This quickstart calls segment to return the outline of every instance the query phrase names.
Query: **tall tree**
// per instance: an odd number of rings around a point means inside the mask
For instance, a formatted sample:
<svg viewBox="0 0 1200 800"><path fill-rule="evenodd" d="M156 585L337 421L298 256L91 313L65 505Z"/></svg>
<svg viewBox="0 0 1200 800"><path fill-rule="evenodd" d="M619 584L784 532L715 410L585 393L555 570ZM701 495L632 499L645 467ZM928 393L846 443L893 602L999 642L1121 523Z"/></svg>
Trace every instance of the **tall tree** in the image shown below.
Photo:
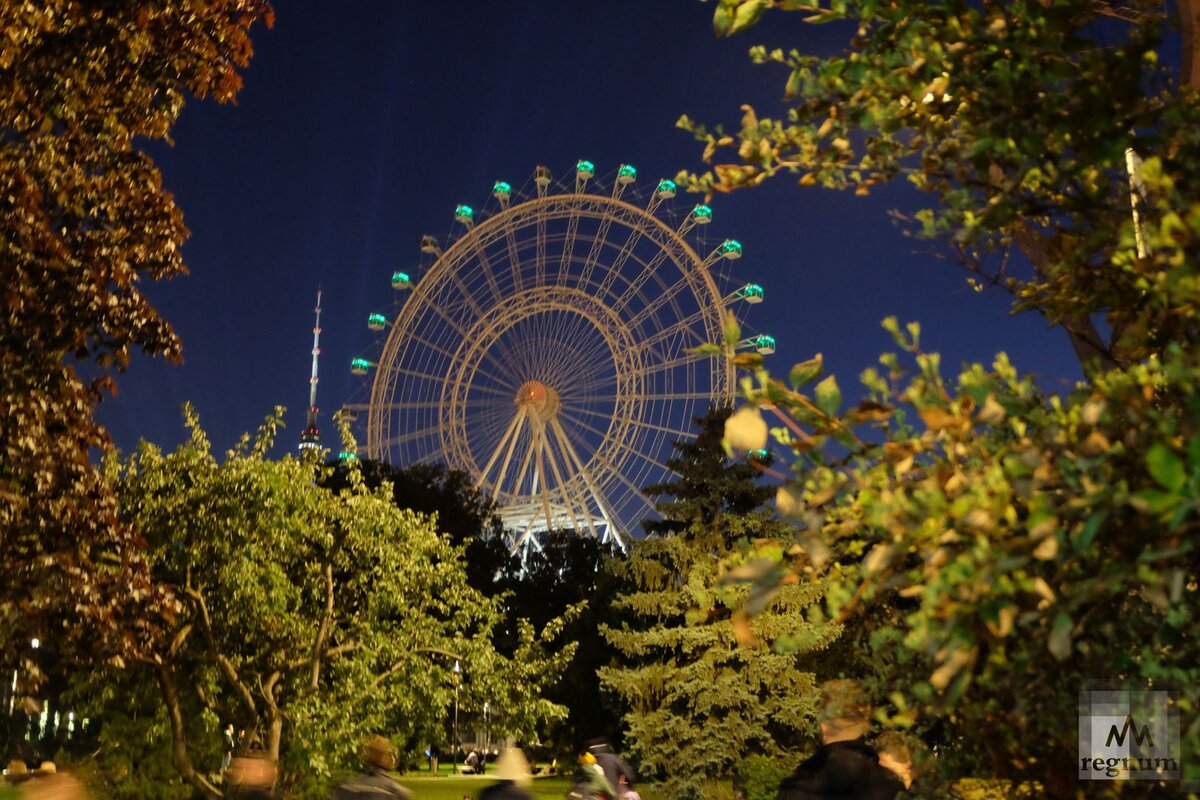
<svg viewBox="0 0 1200 800"><path fill-rule="evenodd" d="M1137 230L1134 214L1146 228L1180 227L1192 266L1197 256L1195 224L1185 213L1200 197L1194 176L1200 168L1200 109L1193 92L1160 57L1168 27L1163 2L1139 0L1117 4L1085 0L989 2L905 0L884 3L869 1L720 0L713 19L718 35L729 35L757 23L769 7L804 12L806 21L846 33L844 49L829 56L796 49L751 48L755 62L782 66L786 109L759 114L747 106L738 131L708 130L685 117L679 122L705 142L704 160L721 162L705 173L682 176L689 187L714 193L752 186L780 173L798 176L799 183L867 193L880 184L901 178L925 194L931 204L908 219L913 233L945 244L977 290L993 284L1013 293L1016 309L1036 309L1066 330L1085 369L1128 365L1159 351L1170 341L1197 337L1192 282L1176 278L1175 245L1156 249L1153 230ZM1185 20L1184 51L1193 51L1196 19ZM1104 17L1119 5L1126 20ZM1144 171L1136 167L1138 157L1149 159ZM1157 279L1162 291L1145 291ZM1195 15L1194 2L1179 7Z"/></svg>
<svg viewBox="0 0 1200 800"><path fill-rule="evenodd" d="M546 652L561 624L552 620L540 634L523 624L510 657L498 653L491 634L503 616L499 604L468 585L461 550L438 532L428 518L396 507L389 496L367 489L351 467L346 488L333 492L319 485L327 468L289 456L280 461L267 460L278 420L270 417L255 438L247 437L220 463L189 411L190 441L168 456L146 444L123 463L111 462L124 520L143 531L155 581L173 587L180 604L178 619L161 645L140 653L129 672L102 671L83 678L94 690L79 695L92 703L88 715L112 729L100 733L116 774L155 747L169 751L175 768L192 789L206 797L221 797L221 789L209 780L219 724L231 721L246 732L242 748L257 744L281 760L294 796L320 796L333 771L354 765L357 745L367 733L384 731L411 753L442 741L452 702L470 711L488 700L497 736L525 736L563 711L540 696L571 658L571 646ZM145 713L138 736L136 723L127 708Z"/></svg>
<svg viewBox="0 0 1200 800"><path fill-rule="evenodd" d="M177 360L181 344L143 294L141 280L169 278L185 271L179 250L186 234L180 212L139 140L166 140L188 94L231 102L240 86L238 71L251 57L249 30L259 19L272 20L266 0L218 0L201 4L170 0L150 4L48 0L2 4L0 17L0 286L0 537L0 647L12 655L53 621L62 647L82 632L103 635L117 649L156 632L144 600L155 598L135 532L118 521L116 500L90 460L90 450L108 447L107 435L94 419L95 404L114 387L112 373L124 369L134 348Z"/></svg>
<svg viewBox="0 0 1200 800"><path fill-rule="evenodd" d="M740 541L782 536L789 527L761 505L771 491L755 484L760 471L743 461L729 463L721 442L728 410L715 410L699 421L697 439L679 443L668 465L680 478L650 489L660 500L656 507L664 519L647 526L651 535L636 544L627 560L612 563L628 589L614 601L624 618L621 624L603 627L605 637L618 655L618 665L601 669L601 683L626 704L626 743L645 774L659 781L668 796L682 798L716 796L714 780L730 776L739 758L750 753L781 754L803 742L816 710L814 676L804 668L805 655L824 648L836 635L835 627L816 628L807 622L803 612L822 598L819 584L795 585L774 594L750 623L739 608L751 599L743 588L724 584L720 561L740 551Z"/></svg>
<svg viewBox="0 0 1200 800"><path fill-rule="evenodd" d="M734 135L680 121L707 143L705 158L729 162L685 178L693 188L728 192L788 172L801 183L866 192L881 182L904 177L931 200L912 220L916 234L945 243L970 271L974 285L997 284L1015 293L1017 309L1036 308L1069 332L1088 380L1061 396L1046 396L1001 353L989 365L969 364L954 379L943 376L938 354L922 349L919 325L884 321L905 356L887 353L862 374L863 398L846 406L833 375L806 389L822 372L819 357L794 367L785 382L762 374L747 399L776 407L788 422L775 433L796 454L795 477L779 490L776 503L804 523L799 535L763 545L756 591L810 575L778 568L778 555L800 545L829 585L821 617L840 623L870 652L896 726L915 726L947 744L941 765L950 776L987 775L1022 783L1042 797L1078 796L1077 693L1098 677L1132 690L1175 686L1181 708L1196 707L1200 657L1190 632L1200 614L1200 566L1195 545L1200 459L1198 419L1200 270L1200 110L1195 91L1196 3L1180 2L1185 55L1182 79L1158 57L1168 30L1163 3L1078 0L993 2L721 0L713 20L720 35L756 24L768 8L799 10L848 34L845 49L830 56L754 47L752 58L785 66L787 110L769 118L748 110ZM1145 776L1107 794L1159 797L1169 785ZM1200 747L1200 725L1184 725L1182 753ZM1105 19L1118 5L1128 21ZM1184 758L1184 777L1200 778Z"/></svg>

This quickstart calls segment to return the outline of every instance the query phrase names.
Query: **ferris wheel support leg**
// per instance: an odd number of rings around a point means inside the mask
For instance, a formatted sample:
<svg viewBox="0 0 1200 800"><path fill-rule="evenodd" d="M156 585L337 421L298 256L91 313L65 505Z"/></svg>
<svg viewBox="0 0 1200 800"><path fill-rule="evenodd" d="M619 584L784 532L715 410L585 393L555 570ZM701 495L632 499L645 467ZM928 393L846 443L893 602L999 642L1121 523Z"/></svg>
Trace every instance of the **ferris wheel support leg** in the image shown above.
<svg viewBox="0 0 1200 800"><path fill-rule="evenodd" d="M582 509L587 527L595 537L596 533L592 523L592 516L587 506L586 497L581 505L568 493L568 483L564 481L562 473L559 468L558 460L554 456L553 449L549 447L550 437L545 437L547 459L560 489L563 499L564 505L567 509L576 532L582 530L575 512L577 507ZM555 420L551 419L550 424L552 433Z"/></svg>
<svg viewBox="0 0 1200 800"><path fill-rule="evenodd" d="M552 530L553 524L550 507L549 489L546 484L543 452L545 448L545 427L539 422L534 425L536 433L535 455L536 463L536 472L541 478L540 497L543 511L546 521L546 529L548 533Z"/></svg>
<svg viewBox="0 0 1200 800"><path fill-rule="evenodd" d="M582 462L568 436L556 418L549 422L555 435L562 443L563 449L583 479L586 486L597 506L601 516L605 519L607 530L611 531L613 526L610 512L603 501L601 493L597 490L590 473ZM599 537L589 519L589 525L592 529L593 535Z"/></svg>
<svg viewBox="0 0 1200 800"><path fill-rule="evenodd" d="M529 469L534 451L532 443L524 454L518 472L516 481L513 485L512 492L516 496L524 493L524 481ZM536 486L536 476L534 482Z"/></svg>
<svg viewBox="0 0 1200 800"><path fill-rule="evenodd" d="M510 458L516 441L518 429L525 415L525 410L522 406L516 413L506 429L493 453L480 475L481 482L486 482L496 461L507 443L507 454ZM508 464L508 457L504 462L497 480L495 486L499 486L500 480L506 472ZM495 492L492 498L495 499Z"/></svg>

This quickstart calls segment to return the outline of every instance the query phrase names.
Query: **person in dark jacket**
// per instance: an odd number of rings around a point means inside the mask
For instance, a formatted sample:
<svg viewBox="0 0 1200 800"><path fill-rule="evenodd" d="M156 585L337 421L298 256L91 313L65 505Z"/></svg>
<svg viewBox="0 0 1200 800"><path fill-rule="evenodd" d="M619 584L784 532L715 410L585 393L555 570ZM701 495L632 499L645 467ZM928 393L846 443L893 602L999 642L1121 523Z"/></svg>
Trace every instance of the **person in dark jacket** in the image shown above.
<svg viewBox="0 0 1200 800"><path fill-rule="evenodd" d="M365 767L364 772L347 778L340 783L333 793L336 800L411 800L412 793L392 778L387 772L395 769L397 762L396 748L389 740L380 735L375 735L365 744L362 757Z"/></svg>
<svg viewBox="0 0 1200 800"><path fill-rule="evenodd" d="M496 762L495 771L498 782L487 787L480 795L479 800L532 800L532 775L527 761L522 751L517 748L509 748L504 751Z"/></svg>
<svg viewBox="0 0 1200 800"><path fill-rule="evenodd" d="M820 717L823 746L781 782L777 800L893 800L905 786L894 773L880 765L877 752L862 740L869 728L871 708L865 693L856 681L828 681L822 688L822 702Z"/></svg>
<svg viewBox="0 0 1200 800"><path fill-rule="evenodd" d="M602 738L589 740L587 752L593 755L604 773L605 777L619 794L633 788L636 778L634 771L626 761L614 752L606 740Z"/></svg>

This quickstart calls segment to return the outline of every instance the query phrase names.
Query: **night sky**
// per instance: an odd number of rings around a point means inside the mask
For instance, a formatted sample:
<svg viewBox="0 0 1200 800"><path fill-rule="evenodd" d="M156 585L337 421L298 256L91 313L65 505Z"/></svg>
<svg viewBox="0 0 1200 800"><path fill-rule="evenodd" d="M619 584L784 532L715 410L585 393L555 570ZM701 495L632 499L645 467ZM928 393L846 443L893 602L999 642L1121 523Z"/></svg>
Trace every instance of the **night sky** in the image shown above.
<svg viewBox="0 0 1200 800"><path fill-rule="evenodd" d="M801 24L799 15L775 14L750 33L718 42L711 30L712 5L689 0L416 3L360 0L346 4L304 0L278 4L275 29L254 28L256 51L236 106L191 101L174 132L174 145L151 148L193 234L184 249L191 275L146 289L185 343L183 366L137 357L99 413L122 450L144 438L170 448L185 438L179 407L191 400L217 448L224 450L279 404L289 408L279 450L295 448L306 414L315 292L324 289L319 396L324 442L335 440L328 413L362 394L363 379L349 375L350 358L372 354L366 316L391 302L390 275L416 265L421 234L449 234L456 203L483 206L497 178L522 186L539 163L564 176L584 157L604 176L625 162L637 165L641 183L699 166L700 145L674 126L680 114L736 128L745 101L765 116L778 114L785 73L750 64L745 52L755 43L828 51L845 33ZM1047 387L1064 388L1080 375L1065 335L1031 313L1012 317L1007 294L970 291L962 271L921 251L921 244L902 236L886 210L914 202L901 186L866 197L799 187L784 177L758 189L715 198L710 238L735 237L746 246L736 274L765 286L768 300L750 313L752 326L777 338L778 352L767 361L781 375L795 362L821 351L848 399L858 397L857 374L892 344L877 323L888 314L922 321L925 348L942 352L947 373L1005 350L1020 369L1037 373ZM675 205L684 209L699 200L680 194Z"/></svg>

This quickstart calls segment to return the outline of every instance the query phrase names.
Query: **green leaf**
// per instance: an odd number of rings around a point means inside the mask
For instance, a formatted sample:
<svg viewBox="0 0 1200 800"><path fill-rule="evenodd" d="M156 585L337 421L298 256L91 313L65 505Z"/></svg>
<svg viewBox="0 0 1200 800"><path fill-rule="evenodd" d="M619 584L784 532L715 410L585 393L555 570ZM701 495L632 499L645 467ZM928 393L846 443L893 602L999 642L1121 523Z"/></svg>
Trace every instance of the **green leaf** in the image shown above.
<svg viewBox="0 0 1200 800"><path fill-rule="evenodd" d="M727 36L730 32L733 21L733 10L721 3L715 10L713 20L713 26L715 34L719 37Z"/></svg>
<svg viewBox="0 0 1200 800"><path fill-rule="evenodd" d="M731 35L750 27L757 23L765 11L767 6L766 0L744 0L737 7L730 27L725 35Z"/></svg>
<svg viewBox="0 0 1200 800"><path fill-rule="evenodd" d="M1157 442L1149 448L1146 457L1146 463L1151 474L1158 483L1172 492L1176 493L1183 489L1187 478L1186 470L1182 461L1174 452L1160 442Z"/></svg>
<svg viewBox="0 0 1200 800"><path fill-rule="evenodd" d="M1048 641L1048 648L1053 656L1060 661L1066 660L1071 655L1072 633L1073 624L1071 618L1064 612L1060 611L1055 619Z"/></svg>
<svg viewBox="0 0 1200 800"><path fill-rule="evenodd" d="M1130 501L1134 507L1146 513L1155 514L1161 514L1175 507L1181 500L1179 495L1169 492L1165 492L1153 489L1144 489L1133 494Z"/></svg>
<svg viewBox="0 0 1200 800"><path fill-rule="evenodd" d="M832 374L815 386L815 403L825 414L832 416L836 414L842 402L842 396L835 377Z"/></svg>
<svg viewBox="0 0 1200 800"><path fill-rule="evenodd" d="M726 320L723 327L723 333L726 345L732 350L736 347L741 338L741 329L737 319L730 315Z"/></svg>
<svg viewBox="0 0 1200 800"><path fill-rule="evenodd" d="M789 374L789 380L792 388L796 390L819 377L823 370L823 355L819 353L812 358L794 365Z"/></svg>

